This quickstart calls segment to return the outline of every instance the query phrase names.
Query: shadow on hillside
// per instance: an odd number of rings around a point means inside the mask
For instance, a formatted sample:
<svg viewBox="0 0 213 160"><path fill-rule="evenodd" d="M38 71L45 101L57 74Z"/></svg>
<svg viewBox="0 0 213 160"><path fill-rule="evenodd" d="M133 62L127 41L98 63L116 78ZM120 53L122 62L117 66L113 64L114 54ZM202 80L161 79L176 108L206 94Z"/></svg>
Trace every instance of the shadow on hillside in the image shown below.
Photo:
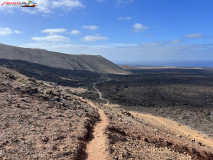
<svg viewBox="0 0 213 160"><path fill-rule="evenodd" d="M41 80L51 82L53 82L59 85L75 87L86 86L91 86L91 85L95 80L101 76L101 74L80 70L71 70L55 68L42 65L19 60L14 60L0 59L0 65L10 69L12 69L26 76L31 78L35 78L37 80Z"/></svg>

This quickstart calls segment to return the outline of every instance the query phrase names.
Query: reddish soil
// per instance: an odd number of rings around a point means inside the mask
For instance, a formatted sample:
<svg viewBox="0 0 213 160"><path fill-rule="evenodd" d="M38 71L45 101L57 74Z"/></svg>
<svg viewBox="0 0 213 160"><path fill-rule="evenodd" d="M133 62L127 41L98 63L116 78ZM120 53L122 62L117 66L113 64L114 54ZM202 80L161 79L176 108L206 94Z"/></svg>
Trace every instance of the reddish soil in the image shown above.
<svg viewBox="0 0 213 160"><path fill-rule="evenodd" d="M96 125L94 129L93 136L93 137L92 141L89 142L86 149L86 154L87 152L88 156L87 160L101 160L99 159L105 160L109 159L109 154L107 150L107 143L106 145L107 138L105 134L106 130L106 128L109 124L108 119L104 113L103 110L99 109L94 103L90 102L87 104L89 104L93 107L98 109L100 116L100 120Z"/></svg>

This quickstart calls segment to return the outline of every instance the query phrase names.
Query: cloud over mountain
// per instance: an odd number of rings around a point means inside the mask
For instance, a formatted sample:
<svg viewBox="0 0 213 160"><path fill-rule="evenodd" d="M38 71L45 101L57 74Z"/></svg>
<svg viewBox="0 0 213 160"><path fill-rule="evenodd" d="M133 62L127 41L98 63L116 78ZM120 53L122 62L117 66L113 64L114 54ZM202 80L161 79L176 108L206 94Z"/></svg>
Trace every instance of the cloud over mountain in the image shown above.
<svg viewBox="0 0 213 160"><path fill-rule="evenodd" d="M32 37L32 40L39 41L47 41L56 42L60 42L69 41L69 38L65 37L66 36L56 35L47 35L49 36L39 37Z"/></svg>
<svg viewBox="0 0 213 160"><path fill-rule="evenodd" d="M0 36L4 36L9 35L15 33L16 34L20 34L21 32L17 30L13 30L9 28L0 28Z"/></svg>
<svg viewBox="0 0 213 160"><path fill-rule="evenodd" d="M97 34L98 35L91 35L85 36L82 40L82 41L89 42L97 41L104 40L108 40L108 38Z"/></svg>

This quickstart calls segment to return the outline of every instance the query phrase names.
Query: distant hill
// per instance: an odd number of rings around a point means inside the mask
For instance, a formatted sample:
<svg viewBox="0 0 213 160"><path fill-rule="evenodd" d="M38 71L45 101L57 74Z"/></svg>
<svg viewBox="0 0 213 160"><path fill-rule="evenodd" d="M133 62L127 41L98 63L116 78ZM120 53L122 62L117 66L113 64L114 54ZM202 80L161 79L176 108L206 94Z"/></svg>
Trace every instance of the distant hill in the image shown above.
<svg viewBox="0 0 213 160"><path fill-rule="evenodd" d="M74 55L66 54L55 52L39 49L35 49L16 47L3 44L0 44L0 59L17 60L21 60L29 62L35 63L52 67L65 69L74 70L81 70L94 72L98 73L109 74L127 74L128 72L124 70L115 64L111 62L103 57L98 55Z"/></svg>

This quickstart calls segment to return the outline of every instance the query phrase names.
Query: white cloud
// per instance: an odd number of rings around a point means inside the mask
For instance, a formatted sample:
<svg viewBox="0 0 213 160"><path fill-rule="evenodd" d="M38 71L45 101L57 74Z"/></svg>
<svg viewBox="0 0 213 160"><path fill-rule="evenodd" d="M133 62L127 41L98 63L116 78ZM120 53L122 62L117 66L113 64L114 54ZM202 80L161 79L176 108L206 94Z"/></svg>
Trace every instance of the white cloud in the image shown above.
<svg viewBox="0 0 213 160"><path fill-rule="evenodd" d="M41 37L32 37L32 40L39 41L47 41L56 42L60 42L69 41L70 39L66 37L59 35L47 35L49 36Z"/></svg>
<svg viewBox="0 0 213 160"><path fill-rule="evenodd" d="M66 29L58 28L56 29L47 29L40 31L43 33L47 33L52 35L58 33L62 33L66 32Z"/></svg>
<svg viewBox="0 0 213 160"><path fill-rule="evenodd" d="M120 6L129 4L134 2L134 0L117 0L117 6L119 7Z"/></svg>
<svg viewBox="0 0 213 160"><path fill-rule="evenodd" d="M58 1L54 1L52 2L52 6L53 8L68 7L68 9L76 8L79 7L83 7L83 4L78 0L56 0Z"/></svg>
<svg viewBox="0 0 213 160"><path fill-rule="evenodd" d="M149 27L139 23L135 23L133 26L134 28L134 32L143 32L149 28Z"/></svg>
<svg viewBox="0 0 213 160"><path fill-rule="evenodd" d="M97 30L98 28L98 26L92 25L86 26L88 25L84 25L83 28L91 30Z"/></svg>
<svg viewBox="0 0 213 160"><path fill-rule="evenodd" d="M102 40L109 40L107 39L109 38L98 35L87 35L89 36L85 36L82 40L82 41L89 42L97 41Z"/></svg>
<svg viewBox="0 0 213 160"><path fill-rule="evenodd" d="M117 7L124 6L134 2L136 0L115 0L116 4L117 2ZM110 0L108 0L95 0L98 2L106 2Z"/></svg>
<svg viewBox="0 0 213 160"><path fill-rule="evenodd" d="M69 33L72 35L77 35L82 33L78 30L73 30Z"/></svg>
<svg viewBox="0 0 213 160"><path fill-rule="evenodd" d="M192 33L194 34L189 34L184 36L184 38L191 39L198 39L203 37L204 36L200 33Z"/></svg>
<svg viewBox="0 0 213 160"><path fill-rule="evenodd" d="M82 49L84 51L88 50L88 46L83 45L79 44L75 44L60 42L38 42L36 43L31 43L25 44L22 46L21 47L38 48L45 49L53 51L63 52L66 53L81 54L82 52L81 53Z"/></svg>
<svg viewBox="0 0 213 160"><path fill-rule="evenodd" d="M20 34L21 32L17 30L13 30L9 28L0 28L0 36L4 36L9 35L15 33L16 34Z"/></svg>
<svg viewBox="0 0 213 160"><path fill-rule="evenodd" d="M76 8L80 8L84 7L84 6L80 0L41 0L35 1L37 0L33 1L38 4L38 6L32 9L33 8L28 8L17 6L10 6L10 7L5 5L0 7L0 12L3 11L1 12L13 13L17 12L18 9L32 14L41 13L47 14L54 13L54 9L62 9L67 11L71 11L71 10ZM17 2L17 0L4 0L4 2ZM28 2L28 0L23 0L20 2Z"/></svg>
<svg viewBox="0 0 213 160"><path fill-rule="evenodd" d="M14 33L19 34L21 34L21 31L15 30L14 29Z"/></svg>
<svg viewBox="0 0 213 160"><path fill-rule="evenodd" d="M119 17L118 20L122 20L127 21L133 19L129 16L125 17Z"/></svg>
<svg viewBox="0 0 213 160"><path fill-rule="evenodd" d="M9 28L0 28L0 36L3 36L12 34L13 31Z"/></svg>

